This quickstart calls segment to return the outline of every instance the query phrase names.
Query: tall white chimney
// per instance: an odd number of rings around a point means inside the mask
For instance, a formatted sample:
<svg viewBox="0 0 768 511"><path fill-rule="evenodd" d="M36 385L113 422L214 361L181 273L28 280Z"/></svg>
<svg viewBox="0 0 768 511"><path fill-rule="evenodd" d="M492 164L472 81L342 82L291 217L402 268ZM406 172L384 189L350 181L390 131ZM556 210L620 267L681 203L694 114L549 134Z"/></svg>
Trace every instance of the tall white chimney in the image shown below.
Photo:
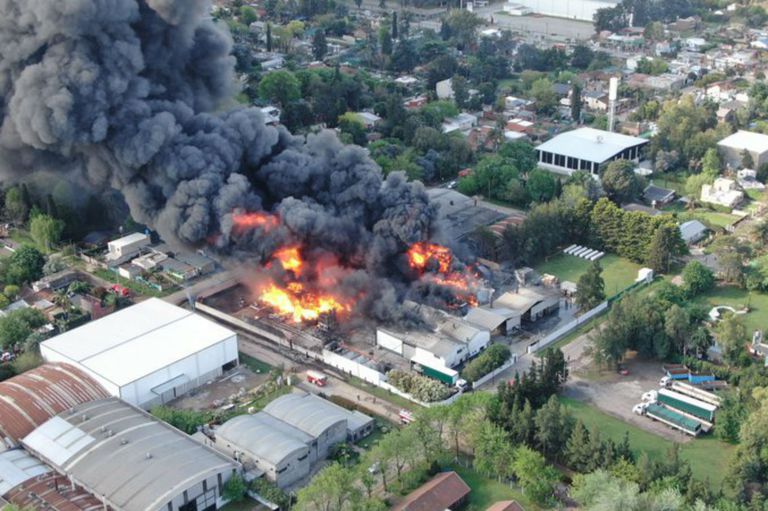
<svg viewBox="0 0 768 511"><path fill-rule="evenodd" d="M609 81L609 108L608 131L613 132L615 128L616 104L617 99L618 95L618 77L611 77Z"/></svg>

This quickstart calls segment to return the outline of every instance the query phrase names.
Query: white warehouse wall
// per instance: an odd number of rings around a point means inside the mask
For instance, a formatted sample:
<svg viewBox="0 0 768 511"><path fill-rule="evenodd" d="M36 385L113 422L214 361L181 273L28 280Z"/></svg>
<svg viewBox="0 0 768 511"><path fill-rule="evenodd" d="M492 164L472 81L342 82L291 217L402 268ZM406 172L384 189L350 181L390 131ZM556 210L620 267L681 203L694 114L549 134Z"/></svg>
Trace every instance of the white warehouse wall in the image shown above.
<svg viewBox="0 0 768 511"><path fill-rule="evenodd" d="M149 408L162 403L159 396L153 393L152 389L169 381L181 375L188 375L189 383L184 385L180 395L203 384L208 380L222 374L221 368L229 362L238 361L237 335L233 336L217 344L172 364L160 370L145 376L120 388L120 398L131 404L143 408Z"/></svg>
<svg viewBox="0 0 768 511"><path fill-rule="evenodd" d="M588 21L593 21L595 12L600 8L613 7L619 3L619 0L514 0L510 2L530 8L535 13L551 16Z"/></svg>
<svg viewBox="0 0 768 511"><path fill-rule="evenodd" d="M120 390L119 386L99 375L75 361L55 351L51 350L43 343L40 343L40 349L41 355L45 362L57 362L66 363L76 367L95 379L98 383L102 385L109 395L120 398Z"/></svg>

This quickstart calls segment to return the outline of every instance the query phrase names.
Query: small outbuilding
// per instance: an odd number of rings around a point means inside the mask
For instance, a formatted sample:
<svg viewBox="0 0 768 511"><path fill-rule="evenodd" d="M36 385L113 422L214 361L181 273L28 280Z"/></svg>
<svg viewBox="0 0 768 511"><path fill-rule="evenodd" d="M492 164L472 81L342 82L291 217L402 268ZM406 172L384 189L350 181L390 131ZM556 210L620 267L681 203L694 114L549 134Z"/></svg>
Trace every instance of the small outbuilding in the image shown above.
<svg viewBox="0 0 768 511"><path fill-rule="evenodd" d="M697 220L692 220L682 223L679 228L682 238L686 244L691 245L696 243L706 237L709 230L703 223Z"/></svg>
<svg viewBox="0 0 768 511"><path fill-rule="evenodd" d="M438 511L458 509L466 503L471 489L455 471L440 473L429 481L408 495L402 503L392 508L392 511Z"/></svg>

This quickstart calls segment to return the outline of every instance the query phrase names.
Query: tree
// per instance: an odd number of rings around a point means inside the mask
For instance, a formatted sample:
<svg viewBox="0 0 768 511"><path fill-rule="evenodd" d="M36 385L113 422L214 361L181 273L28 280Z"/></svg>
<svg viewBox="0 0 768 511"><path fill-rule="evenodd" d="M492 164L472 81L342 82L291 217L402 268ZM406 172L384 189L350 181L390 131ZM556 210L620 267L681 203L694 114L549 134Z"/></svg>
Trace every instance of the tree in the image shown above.
<svg viewBox="0 0 768 511"><path fill-rule="evenodd" d="M358 9L361 9L362 4L362 0L355 0L355 3ZM381 8L381 5L380 6Z"/></svg>
<svg viewBox="0 0 768 511"><path fill-rule="evenodd" d="M741 162L742 168L749 169L754 169L755 163L754 165L754 160L751 153L746 149L744 149L741 154Z"/></svg>
<svg viewBox="0 0 768 511"><path fill-rule="evenodd" d="M571 55L571 66L577 69L586 70L590 65L594 57L594 52L587 46L583 44L579 44L575 46Z"/></svg>
<svg viewBox="0 0 768 511"><path fill-rule="evenodd" d="M670 267L673 257L686 253L687 249L685 244L681 237L679 227L673 222L668 222L658 226L655 231L651 240L646 261L647 265L658 272L669 272Z"/></svg>
<svg viewBox="0 0 768 511"><path fill-rule="evenodd" d="M64 228L64 222L56 219L44 214L38 214L33 217L30 223L30 232L31 236L37 245L48 252L60 241Z"/></svg>
<svg viewBox="0 0 768 511"><path fill-rule="evenodd" d="M581 87L577 83L572 86L570 102L571 100L571 117L573 121L579 124L581 123L582 101L581 93L582 93Z"/></svg>
<svg viewBox="0 0 768 511"><path fill-rule="evenodd" d="M0 346L7 349L17 345L21 345L34 331L42 326L46 323L46 319L42 313L36 309L29 308L17 310L8 313L0 318Z"/></svg>
<svg viewBox="0 0 768 511"><path fill-rule="evenodd" d="M640 490L638 484L619 479L603 470L598 470L590 474L584 475L577 475L574 480L572 494L574 498L582 507L586 511L618 510L629 511L639 511L652 508L645 507L640 498ZM653 509L678 509L676 508L666 507Z"/></svg>
<svg viewBox="0 0 768 511"><path fill-rule="evenodd" d="M296 504L293 508L297 511L350 511L362 501L359 489L355 486L355 476L353 471L346 468L337 463L333 463L320 471L311 481L309 485L298 491Z"/></svg>
<svg viewBox="0 0 768 511"><path fill-rule="evenodd" d="M741 496L747 496L746 489L752 486L752 491L757 493L765 490L765 486L768 481L768 390L764 387L756 387L752 393L752 398L759 405L747 418L743 423L739 432L740 443L738 447L729 470L728 484Z"/></svg>
<svg viewBox="0 0 768 511"><path fill-rule="evenodd" d="M351 138L351 142L357 145L365 145L367 140L365 126L356 113L352 112L348 112L339 117L338 123L338 127L341 133L349 134Z"/></svg>
<svg viewBox="0 0 768 511"><path fill-rule="evenodd" d="M562 455L565 444L570 435L571 430L573 426L573 420L569 413L561 405L556 395L552 395L545 405L536 413L535 422L536 428L535 439L540 448L541 452L546 456L552 459L556 459Z"/></svg>
<svg viewBox="0 0 768 511"><path fill-rule="evenodd" d="M393 42L391 33L388 27L384 26L379 30L379 43L382 55L388 56L392 55L393 47Z"/></svg>
<svg viewBox="0 0 768 511"><path fill-rule="evenodd" d="M464 108L466 105L469 98L469 94L467 81L462 75L454 75L451 80L451 86L453 93L454 100L459 108Z"/></svg>
<svg viewBox="0 0 768 511"><path fill-rule="evenodd" d="M222 491L222 497L228 501L237 502L244 500L247 490L247 485L240 474L233 474L225 484Z"/></svg>
<svg viewBox="0 0 768 511"><path fill-rule="evenodd" d="M242 6L240 9L240 20L244 25L249 26L253 23L258 20L258 15L256 11L253 7L249 6Z"/></svg>
<svg viewBox="0 0 768 511"><path fill-rule="evenodd" d="M537 202L547 202L554 198L556 193L557 183L553 175L549 172L545 170L537 168L530 172L528 178L526 185L530 198Z"/></svg>
<svg viewBox="0 0 768 511"><path fill-rule="evenodd" d="M24 245L15 251L11 256L6 271L5 278L8 283L21 284L36 281L42 277L42 269L46 261L40 251L33 247Z"/></svg>
<svg viewBox="0 0 768 511"><path fill-rule="evenodd" d="M640 195L642 191L641 183L634 172L634 165L631 161L625 160L616 160L608 164L601 178L603 187L610 199L619 204L630 202Z"/></svg>
<svg viewBox="0 0 768 511"><path fill-rule="evenodd" d="M589 446L590 434L580 419L576 424L566 444L565 457L568 467L580 472L586 472L593 458L593 453Z"/></svg>
<svg viewBox="0 0 768 511"><path fill-rule="evenodd" d="M717 149L713 148L708 148L702 160L702 172L707 174L711 176L716 176L720 174L721 168L721 164Z"/></svg>
<svg viewBox="0 0 768 511"><path fill-rule="evenodd" d="M745 346L748 340L748 335L745 326L736 314L728 313L717 323L715 329L716 337L719 345L722 347L726 360L733 364L745 350Z"/></svg>
<svg viewBox="0 0 768 511"><path fill-rule="evenodd" d="M515 451L512 469L526 495L534 502L540 505L549 505L553 503L555 486L560 479L557 470L547 464L542 455L526 446L520 446Z"/></svg>
<svg viewBox="0 0 768 511"><path fill-rule="evenodd" d="M266 75L259 84L259 92L260 96L278 104L283 107L291 102L299 99L301 95L300 83L292 72L284 70L277 70Z"/></svg>
<svg viewBox="0 0 768 511"><path fill-rule="evenodd" d="M643 35L645 39L649 41L659 41L663 39L665 34L664 31L664 24L658 21L654 21L646 24Z"/></svg>
<svg viewBox="0 0 768 511"><path fill-rule="evenodd" d="M577 284L576 303L582 311L588 311L595 307L604 301L606 297L604 280L602 276L602 267L596 259L589 267L585 273L580 276Z"/></svg>
<svg viewBox="0 0 768 511"><path fill-rule="evenodd" d="M507 479L513 475L512 469L512 465L514 457L514 450L508 439L506 432L502 429L485 419L480 428L480 433L474 446L474 466L478 472L497 479L503 481Z"/></svg>
<svg viewBox="0 0 768 511"><path fill-rule="evenodd" d="M752 231L752 235L755 240L756 241L763 246L768 246L768 220L762 220L754 225Z"/></svg>
<svg viewBox="0 0 768 511"><path fill-rule="evenodd" d="M687 346L687 342L691 335L691 319L689 313L683 308L676 304L672 304L669 309L666 310L664 320L664 329L666 334L672 342L677 353L684 353Z"/></svg>
<svg viewBox="0 0 768 511"><path fill-rule="evenodd" d="M271 23L268 22L266 26L266 48L268 52L271 52L273 47L272 32Z"/></svg>
<svg viewBox="0 0 768 511"><path fill-rule="evenodd" d="M558 101L557 95L554 91L552 82L546 78L540 78L532 83L530 92L535 101L535 107L537 112L548 115L554 113L557 107Z"/></svg>
<svg viewBox="0 0 768 511"><path fill-rule="evenodd" d="M398 15L396 11L393 11L392 13L391 28L391 32L393 40L397 40L399 38L399 34Z"/></svg>
<svg viewBox="0 0 768 511"><path fill-rule="evenodd" d="M31 204L27 203L20 187L15 186L8 189L5 194L4 201L4 211L7 218L13 222L19 224L23 224L27 219L31 208Z"/></svg>
<svg viewBox="0 0 768 511"><path fill-rule="evenodd" d="M712 288L715 283L715 277L713 271L697 260L692 260L683 268L682 275L686 294L691 298Z"/></svg>
<svg viewBox="0 0 768 511"><path fill-rule="evenodd" d="M327 53L328 48L325 30L318 28L315 32L313 39L312 46L313 55L315 59L319 61L323 59Z"/></svg>

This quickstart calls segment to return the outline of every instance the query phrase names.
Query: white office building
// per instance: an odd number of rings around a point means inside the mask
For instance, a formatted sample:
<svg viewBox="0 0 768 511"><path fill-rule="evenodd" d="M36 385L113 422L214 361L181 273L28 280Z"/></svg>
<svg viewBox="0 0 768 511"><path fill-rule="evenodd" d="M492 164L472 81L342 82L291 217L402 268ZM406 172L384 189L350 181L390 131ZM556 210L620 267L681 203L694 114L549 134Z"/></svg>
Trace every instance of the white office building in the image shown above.
<svg viewBox="0 0 768 511"><path fill-rule="evenodd" d="M604 165L614 160L623 159L639 163L644 146L650 142L646 139L586 127L559 134L546 142L536 147L538 166L560 173L569 175L578 170L588 172L595 176L599 175Z"/></svg>
<svg viewBox="0 0 768 511"><path fill-rule="evenodd" d="M46 361L69 363L91 376L113 396L145 409L168 402L221 375L223 371L239 363L236 333L193 312L158 299L152 298L50 339L41 344L41 354Z"/></svg>
<svg viewBox="0 0 768 511"><path fill-rule="evenodd" d="M509 0L509 4L516 6L518 11L525 13L531 12L542 15L579 20L588 21L592 22L598 9L614 7L621 2L618 0Z"/></svg>

